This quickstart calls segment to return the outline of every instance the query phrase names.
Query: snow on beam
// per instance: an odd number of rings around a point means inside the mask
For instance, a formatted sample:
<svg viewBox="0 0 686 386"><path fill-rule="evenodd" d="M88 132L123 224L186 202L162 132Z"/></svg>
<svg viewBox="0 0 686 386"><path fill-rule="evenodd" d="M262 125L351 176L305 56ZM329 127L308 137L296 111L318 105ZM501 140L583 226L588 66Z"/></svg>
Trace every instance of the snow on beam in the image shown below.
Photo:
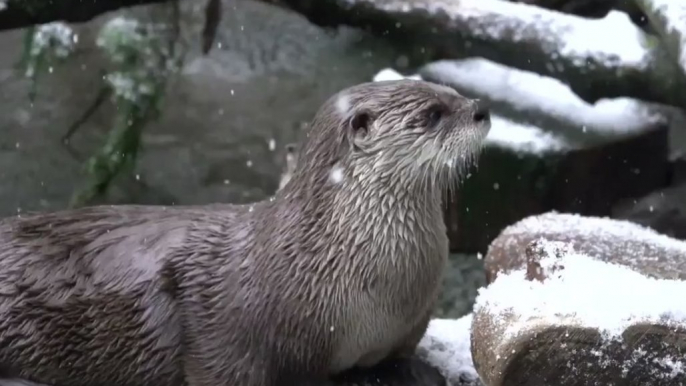
<svg viewBox="0 0 686 386"><path fill-rule="evenodd" d="M473 320L471 313L458 319L432 319L426 332L419 344L416 351L417 357L437 369L445 378L448 386L479 386L483 385L474 367L471 350L471 328Z"/></svg>
<svg viewBox="0 0 686 386"><path fill-rule="evenodd" d="M516 68L532 71L559 79L567 84L584 99L591 102L604 98L624 96L680 106L685 106L686 83L674 81L679 70L656 38L647 35L632 23L626 14L612 10L604 19L586 19L528 5L498 0L327 0L281 0L282 3L303 14L316 24L330 26L344 24L371 29L379 34L391 37L421 54L424 61L479 56Z"/></svg>
<svg viewBox="0 0 686 386"><path fill-rule="evenodd" d="M686 4L680 1L670 0L636 0L636 2L641 8L648 18L653 28L662 37L666 47L672 56L677 62L683 73L682 76L686 76Z"/></svg>

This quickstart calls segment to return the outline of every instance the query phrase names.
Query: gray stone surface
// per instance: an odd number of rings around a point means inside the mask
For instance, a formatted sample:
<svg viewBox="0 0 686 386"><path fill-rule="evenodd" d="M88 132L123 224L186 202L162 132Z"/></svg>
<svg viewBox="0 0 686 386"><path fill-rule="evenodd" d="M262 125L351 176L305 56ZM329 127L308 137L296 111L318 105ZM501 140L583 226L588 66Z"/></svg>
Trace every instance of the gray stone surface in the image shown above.
<svg viewBox="0 0 686 386"><path fill-rule="evenodd" d="M147 128L138 172L149 189L121 182L113 190L107 202L168 203L182 204L256 200L270 195L277 187L284 146L298 137L301 125L309 120L321 103L339 89L370 79L378 68L394 63L397 56L382 43L358 31L343 28L333 31L325 31L308 23L302 16L258 2L238 0L225 7L216 46L206 58L199 54L203 2L183 1L185 37L191 48L182 74L171 83L161 120ZM75 26L79 36L78 53L40 81L38 97L33 106L28 99L29 84L15 68L21 53L23 30L0 33L0 105L4 112L0 117L0 182L0 215L6 215L33 210L60 209L66 205L73 190L82 180L82 162L74 158L60 143L60 138L94 98L100 84L100 71L105 62L93 43L100 25L118 14L109 14L88 23ZM112 121L113 108L108 104L72 138L73 145L82 155L89 155L101 144ZM159 11L159 6L144 6L134 10L137 16Z"/></svg>

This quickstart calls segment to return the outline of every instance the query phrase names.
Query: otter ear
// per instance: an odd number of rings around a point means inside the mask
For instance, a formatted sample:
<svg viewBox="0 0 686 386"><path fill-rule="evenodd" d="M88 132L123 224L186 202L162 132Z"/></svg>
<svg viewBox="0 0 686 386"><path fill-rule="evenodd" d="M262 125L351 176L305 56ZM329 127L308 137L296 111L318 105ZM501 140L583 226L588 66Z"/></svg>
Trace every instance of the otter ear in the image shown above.
<svg viewBox="0 0 686 386"><path fill-rule="evenodd" d="M369 133L369 129L372 122L371 116L368 111L358 111L353 113L349 120L348 125L350 130L353 137L361 136L365 136Z"/></svg>

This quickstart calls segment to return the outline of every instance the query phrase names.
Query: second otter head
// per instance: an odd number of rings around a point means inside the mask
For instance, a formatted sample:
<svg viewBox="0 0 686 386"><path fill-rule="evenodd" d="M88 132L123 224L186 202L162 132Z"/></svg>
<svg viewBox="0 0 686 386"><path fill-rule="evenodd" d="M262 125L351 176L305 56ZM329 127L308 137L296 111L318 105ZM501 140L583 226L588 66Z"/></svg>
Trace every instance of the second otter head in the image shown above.
<svg viewBox="0 0 686 386"><path fill-rule="evenodd" d="M459 176L461 168L474 161L490 128L490 116L488 108L478 101L464 97L451 88L423 81L411 80L395 80L361 84L345 89L330 99L319 111L313 122L313 131L309 133L301 156L303 164L298 166L308 168L304 163L314 162L309 169L316 165L338 163L352 174L401 177L409 184L415 176L425 182L427 178L440 183L436 176Z"/></svg>

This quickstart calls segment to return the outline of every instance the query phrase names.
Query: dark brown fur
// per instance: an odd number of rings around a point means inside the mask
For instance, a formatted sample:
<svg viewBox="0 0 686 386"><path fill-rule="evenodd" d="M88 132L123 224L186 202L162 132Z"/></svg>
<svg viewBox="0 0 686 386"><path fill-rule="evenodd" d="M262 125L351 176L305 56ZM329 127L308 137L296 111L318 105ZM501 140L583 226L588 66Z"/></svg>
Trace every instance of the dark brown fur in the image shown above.
<svg viewBox="0 0 686 386"><path fill-rule="evenodd" d="M490 124L475 114L477 104L444 87L409 80L364 84L347 89L329 100L319 111L298 158L298 166L291 180L273 199L247 206L219 205L184 207L105 206L4 219L0 224L0 377L17 378L57 386L268 386L308 379L322 379L354 366L372 366L384 358L411 353L426 330L449 248L441 211L441 192L459 172L445 165L452 158L462 165L476 154Z"/></svg>

